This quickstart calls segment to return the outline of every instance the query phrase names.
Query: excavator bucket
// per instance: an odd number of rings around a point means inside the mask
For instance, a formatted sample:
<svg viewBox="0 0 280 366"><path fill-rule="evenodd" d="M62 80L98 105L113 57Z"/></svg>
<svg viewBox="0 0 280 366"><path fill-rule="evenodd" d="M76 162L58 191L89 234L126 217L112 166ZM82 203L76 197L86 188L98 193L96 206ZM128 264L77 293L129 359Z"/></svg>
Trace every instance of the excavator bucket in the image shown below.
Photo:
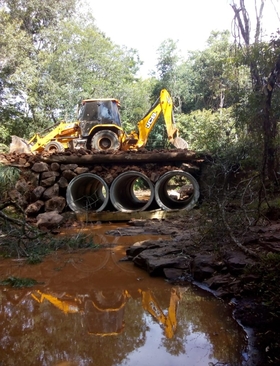
<svg viewBox="0 0 280 366"><path fill-rule="evenodd" d="M13 135L12 138L9 151L11 153L15 152L18 153L22 153L31 154L31 150L30 146L26 140L17 136Z"/></svg>
<svg viewBox="0 0 280 366"><path fill-rule="evenodd" d="M182 138L178 136L179 137L175 137L172 141L172 143L176 148L181 149L188 149L188 143Z"/></svg>

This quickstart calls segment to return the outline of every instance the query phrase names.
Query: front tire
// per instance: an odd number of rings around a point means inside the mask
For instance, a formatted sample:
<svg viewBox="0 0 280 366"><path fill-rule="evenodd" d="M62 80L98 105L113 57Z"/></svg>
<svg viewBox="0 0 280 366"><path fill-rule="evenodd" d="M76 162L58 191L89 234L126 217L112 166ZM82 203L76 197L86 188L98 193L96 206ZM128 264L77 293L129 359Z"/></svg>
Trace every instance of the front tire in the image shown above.
<svg viewBox="0 0 280 366"><path fill-rule="evenodd" d="M65 150L64 146L60 143L56 141L52 141L50 142L45 146L44 151L46 152L53 153L60 152L64 152Z"/></svg>
<svg viewBox="0 0 280 366"><path fill-rule="evenodd" d="M105 151L109 150L118 151L120 148L120 142L118 138L117 134L109 130L102 130L98 132L92 137L90 145L91 149L97 150L100 151Z"/></svg>

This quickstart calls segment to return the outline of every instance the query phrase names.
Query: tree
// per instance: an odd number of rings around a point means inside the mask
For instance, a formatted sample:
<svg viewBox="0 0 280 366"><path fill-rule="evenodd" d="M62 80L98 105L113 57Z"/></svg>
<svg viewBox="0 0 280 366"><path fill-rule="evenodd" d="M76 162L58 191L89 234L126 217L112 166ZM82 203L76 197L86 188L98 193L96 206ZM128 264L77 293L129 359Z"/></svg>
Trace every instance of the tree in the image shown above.
<svg viewBox="0 0 280 366"><path fill-rule="evenodd" d="M236 42L243 56L243 63L248 65L251 74L252 90L250 108L250 113L253 114L249 128L253 131L259 128L256 135L261 136L263 144L263 158L261 172L262 172L263 182L267 176L270 181L274 181L277 175L276 171L278 162L276 137L278 133L277 126L277 114L273 111L272 104L272 96L274 91L274 87L279 80L279 69L278 65L280 59L279 44L276 40L266 44L261 41L262 18L265 4L264 0L255 1L255 14L256 22L254 38L254 43L250 44L251 35L250 18L245 4L245 0L240 0L238 5L236 1L232 1L231 6L234 12ZM270 81L266 81L268 74ZM269 82L273 79L272 86Z"/></svg>
<svg viewBox="0 0 280 366"><path fill-rule="evenodd" d="M126 86L134 83L140 60L136 50L118 46L114 44L95 26L94 19L90 13L76 10L78 2L73 0L62 1L48 0L43 3L38 0L0 0L0 28L2 36L0 46L0 96L1 100L0 117L3 122L1 129L1 142L9 143L10 135L14 134L24 137L31 137L35 130L39 131L60 119L76 119L75 107L81 99L95 96L100 97L113 97L121 99Z"/></svg>

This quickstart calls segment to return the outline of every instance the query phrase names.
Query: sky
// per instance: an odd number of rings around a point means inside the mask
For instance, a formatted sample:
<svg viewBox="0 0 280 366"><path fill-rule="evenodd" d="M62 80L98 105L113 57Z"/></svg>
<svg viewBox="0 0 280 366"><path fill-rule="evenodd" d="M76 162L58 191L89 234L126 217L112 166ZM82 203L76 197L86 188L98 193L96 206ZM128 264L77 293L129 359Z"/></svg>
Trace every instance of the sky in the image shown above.
<svg viewBox="0 0 280 366"><path fill-rule="evenodd" d="M233 10L229 4L230 0L143 0L139 1L127 0L107 0L103 2L99 0L86 0L92 8L92 13L95 19L96 24L99 29L116 44L137 50L144 64L141 68L139 76L148 77L150 70L155 70L155 66L157 61L157 51L163 41L170 39L176 42L182 56L187 55L187 51L191 50L204 49L208 38L212 30L231 30L231 26L233 17ZM268 28L275 30L280 24L280 22L271 4L271 0L265 0L265 15L270 10L272 15L267 23ZM278 12L280 13L280 0L272 0ZM244 0L250 3L254 4L254 0Z"/></svg>

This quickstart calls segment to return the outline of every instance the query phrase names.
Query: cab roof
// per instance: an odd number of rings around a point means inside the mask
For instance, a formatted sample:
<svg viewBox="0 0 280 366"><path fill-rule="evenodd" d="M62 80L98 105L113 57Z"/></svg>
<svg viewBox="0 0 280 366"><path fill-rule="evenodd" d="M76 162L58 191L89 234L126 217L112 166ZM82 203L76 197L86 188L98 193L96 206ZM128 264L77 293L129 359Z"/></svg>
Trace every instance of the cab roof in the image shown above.
<svg viewBox="0 0 280 366"><path fill-rule="evenodd" d="M82 101L82 103L83 105L88 102L96 102L111 101L115 102L119 107L120 105L120 101L118 99L112 98L104 98L100 99L101 98L97 99L86 99Z"/></svg>

